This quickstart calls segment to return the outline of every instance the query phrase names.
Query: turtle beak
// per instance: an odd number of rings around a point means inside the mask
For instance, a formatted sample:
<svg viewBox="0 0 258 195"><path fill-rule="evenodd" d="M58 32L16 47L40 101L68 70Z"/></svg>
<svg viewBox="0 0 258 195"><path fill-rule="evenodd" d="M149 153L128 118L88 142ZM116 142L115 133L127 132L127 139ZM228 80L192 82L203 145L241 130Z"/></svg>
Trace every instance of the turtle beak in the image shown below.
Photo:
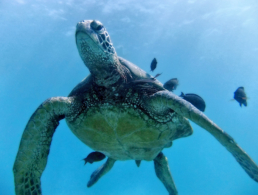
<svg viewBox="0 0 258 195"><path fill-rule="evenodd" d="M80 56L84 63L88 68L91 73L92 74L99 78L99 80L106 78L104 75L110 75L111 71L116 67L118 63L118 59L114 48L108 33L103 25L99 21L93 20L85 20L78 23L76 27L75 37L76 41L77 48Z"/></svg>
<svg viewBox="0 0 258 195"><path fill-rule="evenodd" d="M113 45L109 35L102 23L96 20L86 20L82 21L77 24L76 31L75 36L76 34L76 41L77 47L81 45L79 44L82 40L85 43L84 39L88 41L87 38L90 37L95 44L101 49L101 52L105 52L107 54L112 55L116 53ZM90 42L90 41L88 42L92 45ZM87 35L88 37L85 36Z"/></svg>
<svg viewBox="0 0 258 195"><path fill-rule="evenodd" d="M99 41L97 33L91 28L91 26L92 20L85 20L80 22L79 22L76 27L75 37L76 41L77 48L80 56L86 66L91 70L94 68L91 61L92 58L97 58L97 56L95 55L103 53L103 49L100 44Z"/></svg>
<svg viewBox="0 0 258 195"><path fill-rule="evenodd" d="M98 37L94 30L91 27L92 20L84 20L82 21L77 23L75 35L76 41L77 46L78 46L78 42L84 40L84 39L88 40L89 38L93 40L92 41L96 43L97 44L99 44Z"/></svg>

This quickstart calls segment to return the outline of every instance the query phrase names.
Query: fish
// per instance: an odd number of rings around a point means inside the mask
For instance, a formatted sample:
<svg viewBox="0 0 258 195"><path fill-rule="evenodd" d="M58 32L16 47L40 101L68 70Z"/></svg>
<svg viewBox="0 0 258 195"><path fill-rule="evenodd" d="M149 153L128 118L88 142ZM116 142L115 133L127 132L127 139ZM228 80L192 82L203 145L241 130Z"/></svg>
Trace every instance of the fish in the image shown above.
<svg viewBox="0 0 258 195"><path fill-rule="evenodd" d="M171 79L166 82L164 82L166 83L162 86L169 91L177 90L176 89L179 83L177 82L179 82L177 78L173 78Z"/></svg>
<svg viewBox="0 0 258 195"><path fill-rule="evenodd" d="M131 82L133 83L154 83L157 77L161 75L163 73L159 73L154 76L155 77L148 78L138 79Z"/></svg>
<svg viewBox="0 0 258 195"><path fill-rule="evenodd" d="M241 108L243 103L244 106L247 106L247 98L246 94L244 90L244 87L238 87L236 91L234 93L234 99L240 104Z"/></svg>
<svg viewBox="0 0 258 195"><path fill-rule="evenodd" d="M83 159L85 162L84 166L88 161L90 164L91 164L95 162L97 162L102 160L106 157L103 153L99 152L91 152L87 157Z"/></svg>
<svg viewBox="0 0 258 195"><path fill-rule="evenodd" d="M187 94L184 94L182 91L180 97L181 97L185 100L189 102L198 109L203 112L205 111L205 109L206 105L204 100L199 95L191 93Z"/></svg>
<svg viewBox="0 0 258 195"><path fill-rule="evenodd" d="M151 63L151 67L150 65L151 71L154 71L155 70L157 66L157 62L156 58L154 58Z"/></svg>
<svg viewBox="0 0 258 195"><path fill-rule="evenodd" d="M161 75L163 73L159 73L155 75L152 79L155 79Z"/></svg>

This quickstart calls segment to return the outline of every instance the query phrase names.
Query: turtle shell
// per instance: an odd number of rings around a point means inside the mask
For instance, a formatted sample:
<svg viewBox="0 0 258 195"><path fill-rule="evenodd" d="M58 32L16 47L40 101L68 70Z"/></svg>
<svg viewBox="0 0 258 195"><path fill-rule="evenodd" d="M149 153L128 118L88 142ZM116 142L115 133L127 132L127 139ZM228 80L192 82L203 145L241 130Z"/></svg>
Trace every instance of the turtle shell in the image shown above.
<svg viewBox="0 0 258 195"><path fill-rule="evenodd" d="M153 160L163 149L172 145L172 141L181 137L185 137L191 135L193 131L187 119L170 110L162 114L154 113L148 111L142 108L139 100L141 99L140 94L130 88L125 99L118 101L107 99L107 101L100 101L100 98L97 93L91 91L91 86L94 85L90 75L76 86L70 94L69 96L74 96L75 100L74 107L70 112L70 116L66 116L66 120L68 125L72 131L78 138L92 149L103 153L107 156L117 160ZM151 78L151 76L133 64L119 57L121 64L127 67L131 73L134 80ZM155 79L150 85L155 85L159 90L163 89L162 84Z"/></svg>

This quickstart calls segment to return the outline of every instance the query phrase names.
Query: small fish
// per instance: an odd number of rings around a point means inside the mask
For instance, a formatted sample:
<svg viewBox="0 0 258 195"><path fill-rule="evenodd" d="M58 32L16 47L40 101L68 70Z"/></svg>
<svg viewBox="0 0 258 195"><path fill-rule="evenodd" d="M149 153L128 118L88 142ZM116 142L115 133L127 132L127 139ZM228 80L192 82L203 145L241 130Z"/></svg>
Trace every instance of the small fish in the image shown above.
<svg viewBox="0 0 258 195"><path fill-rule="evenodd" d="M150 65L151 71L154 71L155 70L157 66L157 62L156 58L154 58L151 63L151 67Z"/></svg>
<svg viewBox="0 0 258 195"><path fill-rule="evenodd" d="M155 75L156 76L152 78L154 79L161 75L163 73L159 73Z"/></svg>
<svg viewBox="0 0 258 195"><path fill-rule="evenodd" d="M88 161L91 165L93 162L97 162L102 160L106 157L105 156L103 153L97 152L91 152L87 157L83 159L85 161L85 165Z"/></svg>
<svg viewBox="0 0 258 195"><path fill-rule="evenodd" d="M169 80L162 86L169 91L172 91L176 89L179 83L178 84L178 79L177 78L173 78Z"/></svg>
<svg viewBox="0 0 258 195"><path fill-rule="evenodd" d="M196 94L184 94L182 91L180 97L181 97L185 100L189 102L193 105L198 109L203 112L205 111L205 106L206 108L205 102L201 97Z"/></svg>
<svg viewBox="0 0 258 195"><path fill-rule="evenodd" d="M163 73L159 73L157 74L153 77L149 78L145 78L132 81L132 83L154 83L157 77L161 75Z"/></svg>
<svg viewBox="0 0 258 195"><path fill-rule="evenodd" d="M234 93L234 98L238 103L239 101L239 103L242 108L242 104L244 104L244 106L247 106L247 99L246 94L244 90L244 87L238 87L238 88Z"/></svg>

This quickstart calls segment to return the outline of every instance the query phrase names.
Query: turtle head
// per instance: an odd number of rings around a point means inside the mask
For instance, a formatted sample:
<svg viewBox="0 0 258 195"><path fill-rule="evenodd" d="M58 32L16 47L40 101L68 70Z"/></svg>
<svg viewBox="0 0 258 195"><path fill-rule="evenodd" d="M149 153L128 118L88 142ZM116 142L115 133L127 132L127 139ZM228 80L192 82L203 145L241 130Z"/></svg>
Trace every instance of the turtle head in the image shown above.
<svg viewBox="0 0 258 195"><path fill-rule="evenodd" d="M119 67L120 65L118 58L112 43L109 35L106 29L100 21L94 20L83 20L77 24L75 36L76 40L76 44L80 55L83 61L88 68L91 73L94 77L97 84L102 85L108 85L112 84L117 81L120 77Z"/></svg>

